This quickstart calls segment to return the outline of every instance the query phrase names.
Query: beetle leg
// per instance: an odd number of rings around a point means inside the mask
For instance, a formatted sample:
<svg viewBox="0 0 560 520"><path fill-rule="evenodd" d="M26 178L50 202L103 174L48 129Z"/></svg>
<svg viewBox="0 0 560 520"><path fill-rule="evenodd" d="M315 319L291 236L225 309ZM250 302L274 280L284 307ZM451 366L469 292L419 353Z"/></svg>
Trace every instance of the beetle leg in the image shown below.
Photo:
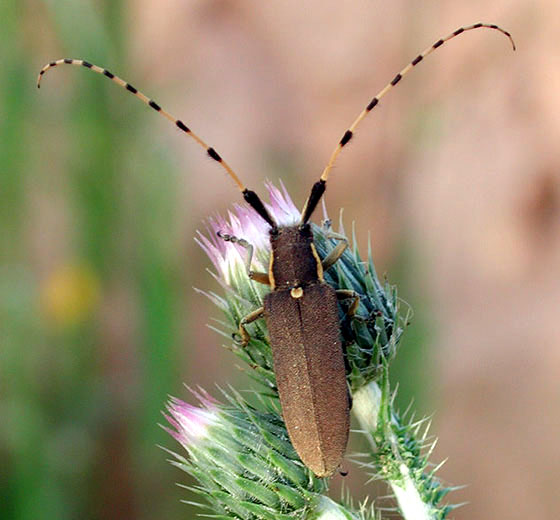
<svg viewBox="0 0 560 520"><path fill-rule="evenodd" d="M241 346L245 347L249 342L250 336L246 329L245 325L253 322L263 317L264 313L264 307L260 307L247 315L241 319L239 326L239 333L241 336Z"/></svg>
<svg viewBox="0 0 560 520"><path fill-rule="evenodd" d="M331 251L327 255L322 261L323 271L327 270L339 260L347 248L349 244L347 237L329 230L326 235L326 238L331 239L338 240L340 243Z"/></svg>
<svg viewBox="0 0 560 520"><path fill-rule="evenodd" d="M270 281L268 273L252 271L251 269L251 265L254 252L254 247L248 242L244 239L241 239L233 235L231 235L218 231L217 236L227 242L236 243L247 250L248 252L246 263L245 265L247 274L249 278L259 283L266 285L270 285Z"/></svg>
<svg viewBox="0 0 560 520"><path fill-rule="evenodd" d="M350 318L354 317L357 311L359 306L360 298L359 294L352 290L340 289L336 291L336 295L339 300L350 299L354 300L350 306L347 313Z"/></svg>

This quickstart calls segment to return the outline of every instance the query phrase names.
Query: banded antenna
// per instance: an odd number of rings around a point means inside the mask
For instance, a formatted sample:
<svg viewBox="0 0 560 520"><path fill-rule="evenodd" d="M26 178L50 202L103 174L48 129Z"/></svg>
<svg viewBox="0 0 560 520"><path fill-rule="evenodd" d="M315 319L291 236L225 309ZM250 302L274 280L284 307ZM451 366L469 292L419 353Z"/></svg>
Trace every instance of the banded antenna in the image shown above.
<svg viewBox="0 0 560 520"><path fill-rule="evenodd" d="M426 57L448 41L467 31L482 28L486 28L496 30L505 35L510 41L514 51L517 49L511 34L498 26L494 24L477 23L472 25L461 27L456 30L447 36L437 41L422 52L397 74L382 90L377 93L345 132L331 155L329 160L321 175L320 180L313 185L311 193L302 211L301 224L305 224L309 219L321 198L326 188L326 184L330 172L338 156L344 147L353 137L355 130L364 118L376 107L383 96L384 96L395 86L417 65Z"/></svg>
<svg viewBox="0 0 560 520"><path fill-rule="evenodd" d="M37 87L40 88L43 75L51 68L64 64L84 67L108 78L118 85L125 89L174 124L177 128L190 137L200 146L204 149L209 156L220 165L233 180L238 188L241 192L245 200L272 228L276 229L277 225L256 193L246 188L232 168L222 158L214 148L207 145L207 143L195 133L181 120L176 118L166 111L157 103L138 90L133 86L108 70L81 59L60 59L51 62L43 67L40 71L37 80Z"/></svg>
<svg viewBox="0 0 560 520"><path fill-rule="evenodd" d="M36 86L40 88L41 80L44 74L51 68L64 64L82 66L108 78L137 97L144 103L166 118L203 148L209 156L219 164L233 180L242 194L246 202L275 230L278 226L256 193L246 188L228 163L224 161L215 149L209 146L181 120L174 117L153 100L149 98L129 83L103 68L81 59L61 59L49 63L43 67L39 73ZM387 93L422 60L446 42L467 31L480 28L486 28L496 30L507 36L515 50L515 44L510 33L494 24L477 23L472 25L461 27L445 37L437 41L422 52L395 76L382 90L378 92L345 132L331 155L327 164L319 180L314 185L302 211L300 224L306 224L310 218L326 189L326 184L330 172L344 146L351 140L357 127Z"/></svg>

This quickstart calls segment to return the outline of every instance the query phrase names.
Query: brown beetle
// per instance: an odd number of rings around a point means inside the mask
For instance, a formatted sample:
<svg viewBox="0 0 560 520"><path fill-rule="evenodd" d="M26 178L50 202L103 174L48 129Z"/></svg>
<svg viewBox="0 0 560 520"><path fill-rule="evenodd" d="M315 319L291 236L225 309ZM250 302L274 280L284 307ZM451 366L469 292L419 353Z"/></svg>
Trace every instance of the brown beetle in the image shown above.
<svg viewBox="0 0 560 520"><path fill-rule="evenodd" d="M107 77L130 92L169 120L178 128L204 148L209 156L223 167L240 189L246 202L270 225L270 264L268 273L250 272L252 247L241 238L221 234L222 238L239 244L249 249L248 272L253 281L270 285L272 291L265 296L263 306L242 319L239 328L243 343L247 343L250 338L245 326L258 318L265 317L269 330L278 390L284 418L291 441L302 460L319 477L331 475L339 465L345 452L349 429L349 401L342 347L340 337L337 298L354 298L349 313L353 314L359 305L359 296L352 291L337 291L324 282L323 273L340 258L347 246L346 238L334 234L330 235L341 242L321 261L314 246L309 220L325 190L329 173L340 151L351 140L358 125L388 91L428 55L451 39L469 30L486 28L498 30L509 38L515 51L515 46L510 34L496 25L478 23L460 28L424 50L403 69L372 99L342 136L319 180L314 184L298 224L291 226L278 226L256 193L247 189L232 169L219 154L181 121L162 109L160 105L140 92L130 84L107 70L83 60L63 59L48 63L39 73L38 86L43 75L50 68L63 64L83 66Z"/></svg>
<svg viewBox="0 0 560 520"><path fill-rule="evenodd" d="M262 317L266 320L269 332L278 391L284 419L291 441L302 460L318 477L330 476L340 464L346 448L349 430L349 398L339 326L337 299L354 298L349 313L353 314L359 305L359 296L353 291L334 289L324 281L323 272L340 258L347 246L345 237L331 233L331 237L342 241L321 261L316 251L309 220L325 190L326 182L320 179L314 186L298 224L291 226L278 226L255 194L244 190L245 199L270 225L270 261L268 273L248 271L253 280L270 285L272 291L264 297L264 305L241 320L239 330L244 346L250 341L246 325ZM252 248L245 240L219 233L220 238L237 243L249 249L248 267L251 263Z"/></svg>

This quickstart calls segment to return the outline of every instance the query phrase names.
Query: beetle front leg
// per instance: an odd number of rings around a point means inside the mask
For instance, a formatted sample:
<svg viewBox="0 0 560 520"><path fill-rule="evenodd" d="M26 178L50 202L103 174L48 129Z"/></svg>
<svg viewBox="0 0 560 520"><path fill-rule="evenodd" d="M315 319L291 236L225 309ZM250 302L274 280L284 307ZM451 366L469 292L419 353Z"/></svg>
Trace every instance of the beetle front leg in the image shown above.
<svg viewBox="0 0 560 520"><path fill-rule="evenodd" d="M326 234L326 239L333 239L341 242L331 251L327 255L323 260L322 263L323 270L325 271L331 267L340 259L344 252L348 247L349 243L347 238L343 235L334 232L329 229Z"/></svg>
<svg viewBox="0 0 560 520"><path fill-rule="evenodd" d="M239 333L241 337L241 346L246 347L250 340L250 336L245 326L246 325L255 321L263 317L264 315L264 307L260 307L247 315L241 319L239 326Z"/></svg>
<svg viewBox="0 0 560 520"><path fill-rule="evenodd" d="M354 317L357 311L359 306L360 298L359 294L352 290L340 289L336 291L336 295L339 300L354 299L348 310L347 314L350 318Z"/></svg>
<svg viewBox="0 0 560 520"><path fill-rule="evenodd" d="M270 279L268 273L252 271L251 269L251 265L254 252L254 247L248 242L233 235L231 235L218 231L217 236L227 242L236 243L247 250L248 252L246 263L245 265L247 274L249 278L259 283L266 285L270 285Z"/></svg>

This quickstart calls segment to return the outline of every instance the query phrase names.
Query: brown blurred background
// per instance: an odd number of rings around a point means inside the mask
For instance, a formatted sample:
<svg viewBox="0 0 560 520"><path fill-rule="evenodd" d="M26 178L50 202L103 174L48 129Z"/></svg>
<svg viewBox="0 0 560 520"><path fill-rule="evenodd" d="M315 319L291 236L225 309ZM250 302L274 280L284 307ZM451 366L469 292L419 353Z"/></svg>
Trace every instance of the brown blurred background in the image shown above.
<svg viewBox="0 0 560 520"><path fill-rule="evenodd" d="M415 320L406 332L392 375L404 407L412 397L419 412L434 413L433 432L441 438L434 459L450 458L440 473L446 482L469 486L449 496L453 502L470 502L451 516L457 519L556 518L559 502L556 484L560 475L559 309L560 209L560 49L560 8L555 1L440 2L356 0L349 2L325 0L266 2L239 0L96 0L5 0L0 3L0 506L3 519L130 518L187 518L194 514L178 501L189 496L173 484L187 480L155 445L176 446L157 425L167 394L187 397L182 382L213 389L215 383L247 385L217 335L204 326L219 313L191 287L218 289L204 269L210 264L191 239L207 215L224 211L240 197L228 179L196 146L114 84L85 70L68 67L49 72L39 93L33 83L42 64L60 57L85 58L118 73L182 119L220 152L249 186L263 192L263 179L283 180L299 206L347 126L373 95L422 49L458 27L479 21L499 24L513 33L519 49L514 54L502 34L484 29L465 34L440 49L392 91L362 126L332 173L326 204L334 217L342 206L347 227L354 220L363 250L370 231L378 270L399 285L400 296L415 307ZM368 491L349 481L357 497Z"/></svg>

